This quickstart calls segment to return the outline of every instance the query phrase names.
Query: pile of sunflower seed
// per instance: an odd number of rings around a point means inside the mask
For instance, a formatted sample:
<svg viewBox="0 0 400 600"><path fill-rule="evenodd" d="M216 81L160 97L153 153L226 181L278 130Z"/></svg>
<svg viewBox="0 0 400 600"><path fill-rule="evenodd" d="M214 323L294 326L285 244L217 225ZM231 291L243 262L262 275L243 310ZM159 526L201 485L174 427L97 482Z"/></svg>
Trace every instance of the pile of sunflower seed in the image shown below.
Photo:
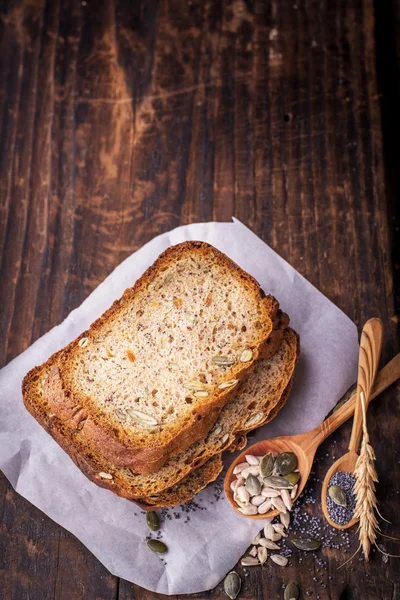
<svg viewBox="0 0 400 600"><path fill-rule="evenodd" d="M233 498L239 507L239 511L246 516L250 516L258 514L265 514L272 510L278 510L281 515L287 515L297 494L300 473L297 468L298 462L296 455L290 451L277 455L270 452L264 456L245 455L246 461L235 466L233 473L237 477L231 484L231 488L234 494ZM290 518L285 517L283 524Z"/></svg>

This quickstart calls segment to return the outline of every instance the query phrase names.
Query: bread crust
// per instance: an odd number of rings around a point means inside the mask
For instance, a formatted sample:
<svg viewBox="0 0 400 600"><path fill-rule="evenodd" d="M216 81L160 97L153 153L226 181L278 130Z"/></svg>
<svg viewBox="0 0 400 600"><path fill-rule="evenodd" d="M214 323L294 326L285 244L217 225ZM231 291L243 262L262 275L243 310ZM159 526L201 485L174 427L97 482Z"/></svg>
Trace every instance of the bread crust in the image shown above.
<svg viewBox="0 0 400 600"><path fill-rule="evenodd" d="M240 366L231 376L240 380L244 378L260 358L272 355L281 343L284 328L288 325L289 320L286 314L281 312L277 301L271 296L266 296L256 281L228 258L213 247L200 242L187 242L167 249L135 284L98 319L84 332L64 349L56 353L44 364L31 370L24 379L22 387L25 406L33 415L40 414L52 415L52 430L61 429L69 440L69 447L73 446L73 437L79 438L79 445L94 449L111 463L121 467L130 467L137 473L151 473L156 471L172 456L187 449L193 442L205 436L213 426L226 403L235 395L237 387L221 391L213 399L197 406L197 414L193 416L187 424L165 434L163 440L153 440L151 445L145 446L126 436L124 431L116 431L112 424L91 410L81 398L76 398L72 392L65 387L61 373L68 363L68 358L74 351L80 339L92 336L94 332L110 319L122 304L130 299L153 280L161 270L176 260L185 253L195 251L206 255L210 253L245 285L265 306L269 321L263 330L263 336L258 347L253 349L253 360ZM44 385L45 397L37 397L37 378L43 376L45 372L47 376Z"/></svg>

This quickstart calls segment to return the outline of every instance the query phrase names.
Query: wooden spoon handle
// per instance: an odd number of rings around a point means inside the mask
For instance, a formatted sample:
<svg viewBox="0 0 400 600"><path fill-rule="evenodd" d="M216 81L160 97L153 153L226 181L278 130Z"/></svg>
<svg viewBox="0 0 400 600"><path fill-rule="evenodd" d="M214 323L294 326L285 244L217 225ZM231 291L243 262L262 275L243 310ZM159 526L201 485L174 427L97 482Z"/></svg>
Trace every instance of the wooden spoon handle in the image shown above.
<svg viewBox="0 0 400 600"><path fill-rule="evenodd" d="M311 432L304 434L305 439L302 443L306 446L309 444L314 450L332 433L353 415L355 410L357 395L353 394L348 401L344 404L322 423ZM400 352L395 357L380 370L376 377L370 398L372 400L400 378Z"/></svg>
<svg viewBox="0 0 400 600"><path fill-rule="evenodd" d="M363 394L365 405L365 410L367 411L369 401L379 363L382 346L383 336L383 325L381 320L377 318L372 318L365 324L361 335L360 346L358 371L357 396L352 431L349 446L349 451L358 452L359 445L361 437L363 421L360 395Z"/></svg>

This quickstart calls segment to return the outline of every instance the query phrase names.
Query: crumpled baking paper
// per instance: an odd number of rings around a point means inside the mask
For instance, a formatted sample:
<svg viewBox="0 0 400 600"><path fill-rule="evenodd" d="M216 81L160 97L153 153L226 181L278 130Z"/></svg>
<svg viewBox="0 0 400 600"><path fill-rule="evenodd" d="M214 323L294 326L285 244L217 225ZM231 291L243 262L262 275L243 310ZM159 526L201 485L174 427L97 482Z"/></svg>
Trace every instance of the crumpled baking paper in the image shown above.
<svg viewBox="0 0 400 600"><path fill-rule="evenodd" d="M222 478L198 495L194 505L175 507L163 512L162 537L170 550L163 558L151 552L143 542L148 533L143 512L137 506L90 482L24 408L21 392L21 380L28 370L42 362L77 336L137 279L168 246L188 240L201 240L216 246L257 279L265 291L274 295L291 318L291 325L299 332L301 339L301 354L290 398L276 419L260 429L251 441L277 436L304 432L318 425L340 397L357 378L358 339L356 327L349 318L245 226L235 219L232 223L206 223L183 226L155 238L120 264L75 311L0 371L0 467L16 491L77 537L113 574L156 592L167 594L194 593L212 588L219 583L243 554L260 527L260 523L237 515L230 506L221 492ZM226 466L234 455L226 455Z"/></svg>

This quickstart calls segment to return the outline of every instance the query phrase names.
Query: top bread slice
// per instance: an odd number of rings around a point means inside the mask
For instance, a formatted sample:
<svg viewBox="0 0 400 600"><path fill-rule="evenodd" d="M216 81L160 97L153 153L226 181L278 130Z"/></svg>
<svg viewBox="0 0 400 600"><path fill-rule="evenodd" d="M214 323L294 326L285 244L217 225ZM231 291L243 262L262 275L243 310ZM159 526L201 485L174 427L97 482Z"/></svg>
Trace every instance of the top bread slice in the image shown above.
<svg viewBox="0 0 400 600"><path fill-rule="evenodd" d="M79 440L79 434L72 437L57 425L54 419L42 419L39 414L33 414L66 451L85 474L100 486L105 487L126 498L150 505L160 506L183 502L194 487L184 484L183 479L187 480L193 470L199 471L199 467L224 450L232 451L245 444L247 432L266 423L274 417L285 402L290 390L293 374L300 350L299 337L291 328L286 328L281 345L273 356L259 361L254 369L238 388L237 396L228 403L221 412L216 424L206 437L194 443L185 451L171 458L154 474L134 474L131 469L108 464L106 460L93 451L88 453ZM218 461L214 461L212 473L216 476L215 469ZM201 481L195 477L189 481ZM211 470L204 471L210 476Z"/></svg>
<svg viewBox="0 0 400 600"><path fill-rule="evenodd" d="M34 414L53 419L67 430L80 432L82 438L97 444L103 454L112 464L132 467L135 471L144 473L154 471L172 455L184 450L211 429L224 405L235 395L237 386L260 358L272 354L280 341L281 330L287 323L275 299L265 295L255 280L226 256L211 246L200 242L186 242L167 249L133 286L85 332L43 365L30 371L22 383L25 405ZM274 329L274 320L281 324Z"/></svg>

